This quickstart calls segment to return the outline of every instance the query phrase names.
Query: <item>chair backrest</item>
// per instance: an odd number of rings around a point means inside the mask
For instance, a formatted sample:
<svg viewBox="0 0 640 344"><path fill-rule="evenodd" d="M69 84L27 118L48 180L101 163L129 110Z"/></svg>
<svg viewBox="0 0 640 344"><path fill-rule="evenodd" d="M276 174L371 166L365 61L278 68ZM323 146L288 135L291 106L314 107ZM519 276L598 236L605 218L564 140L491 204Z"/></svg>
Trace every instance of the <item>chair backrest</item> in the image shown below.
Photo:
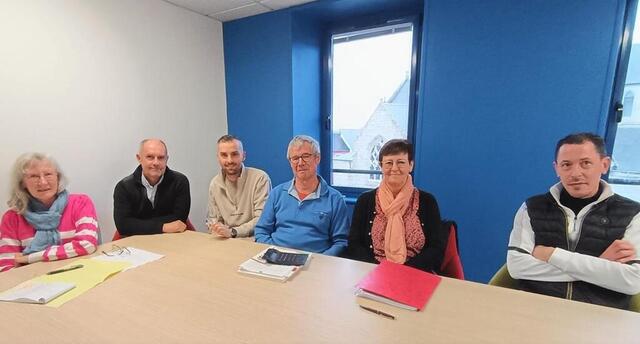
<svg viewBox="0 0 640 344"><path fill-rule="evenodd" d="M518 289L518 281L512 278L508 271L505 263L494 275L491 279L488 284L490 285L502 287L512 289Z"/></svg>
<svg viewBox="0 0 640 344"><path fill-rule="evenodd" d="M187 219L186 224L186 230L195 231L197 231L195 227L189 219ZM121 239L122 237L117 229L116 228L112 241L115 241Z"/></svg>
<svg viewBox="0 0 640 344"><path fill-rule="evenodd" d="M639 312L640 314L640 294L636 294L631 297L630 305L629 309L630 311Z"/></svg>
<svg viewBox="0 0 640 344"><path fill-rule="evenodd" d="M121 239L121 236L118 230L116 228L112 241L115 241Z"/></svg>
<svg viewBox="0 0 640 344"><path fill-rule="evenodd" d="M186 230L194 231L198 231L197 230L190 220L191 219L187 218L186 225Z"/></svg>
<svg viewBox="0 0 640 344"><path fill-rule="evenodd" d="M511 277L508 271L506 264L504 264L494 275L489 282L488 285L498 286L511 289L518 289L518 280ZM635 312L640 312L640 293L632 296L630 301L629 310Z"/></svg>
<svg viewBox="0 0 640 344"><path fill-rule="evenodd" d="M464 274L462 265L459 254L457 235L457 224L453 221L443 221L442 224L449 234L443 257L443 261L440 269L441 275L464 280Z"/></svg>

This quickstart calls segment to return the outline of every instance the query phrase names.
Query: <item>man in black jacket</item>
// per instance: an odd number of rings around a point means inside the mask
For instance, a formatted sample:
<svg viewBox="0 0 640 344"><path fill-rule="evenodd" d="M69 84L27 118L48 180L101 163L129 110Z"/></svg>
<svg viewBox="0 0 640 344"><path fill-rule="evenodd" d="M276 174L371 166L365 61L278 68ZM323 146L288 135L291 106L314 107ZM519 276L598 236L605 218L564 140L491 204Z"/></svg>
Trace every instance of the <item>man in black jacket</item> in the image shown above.
<svg viewBox="0 0 640 344"><path fill-rule="evenodd" d="M114 218L117 229L122 236L182 232L187 228L186 224L190 208L190 192L188 180L186 176L167 167L168 155L165 143L158 139L146 139L141 142L139 151L136 157L140 164L132 174L122 179L116 186L114 192Z"/></svg>
<svg viewBox="0 0 640 344"><path fill-rule="evenodd" d="M629 308L630 296L640 293L640 260L636 259L640 248L640 204L614 193L609 184L600 179L608 171L611 161L606 152L604 139L592 133L576 133L561 139L556 146L556 156L554 167L560 181L546 193L529 198L518 210L510 238L507 264L510 275L519 280L521 289L528 291L590 303L625 309Z"/></svg>

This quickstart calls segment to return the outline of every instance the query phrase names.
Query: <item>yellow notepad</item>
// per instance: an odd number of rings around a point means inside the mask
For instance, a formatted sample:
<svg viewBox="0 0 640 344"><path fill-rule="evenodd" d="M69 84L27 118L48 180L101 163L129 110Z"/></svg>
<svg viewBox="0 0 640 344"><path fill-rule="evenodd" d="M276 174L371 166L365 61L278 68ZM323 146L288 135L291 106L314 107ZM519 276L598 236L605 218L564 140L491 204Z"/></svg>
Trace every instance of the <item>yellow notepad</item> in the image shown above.
<svg viewBox="0 0 640 344"><path fill-rule="evenodd" d="M34 278L33 281L46 282L63 282L75 285L76 287L47 303L46 306L53 307L57 307L71 300L89 290L109 277L121 271L130 265L130 263L124 262L107 262L91 259L80 259L61 268L63 269L75 265L82 264L82 268L72 270L60 273L49 275L44 275Z"/></svg>

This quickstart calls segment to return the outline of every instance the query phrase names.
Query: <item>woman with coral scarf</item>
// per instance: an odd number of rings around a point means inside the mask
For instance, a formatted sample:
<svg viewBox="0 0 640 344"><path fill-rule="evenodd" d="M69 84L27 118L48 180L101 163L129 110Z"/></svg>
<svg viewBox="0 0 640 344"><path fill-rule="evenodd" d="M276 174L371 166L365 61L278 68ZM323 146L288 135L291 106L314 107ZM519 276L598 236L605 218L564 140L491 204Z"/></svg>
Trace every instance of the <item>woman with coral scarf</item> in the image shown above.
<svg viewBox="0 0 640 344"><path fill-rule="evenodd" d="M362 194L355 205L346 256L350 258L367 262L377 263L385 259L397 263L404 264L429 272L439 272L448 233L442 226L437 202L431 194L418 189L413 185L411 173L414 165L412 145L406 140L394 139L384 144L379 154L379 161L382 173L382 180L378 188Z"/></svg>

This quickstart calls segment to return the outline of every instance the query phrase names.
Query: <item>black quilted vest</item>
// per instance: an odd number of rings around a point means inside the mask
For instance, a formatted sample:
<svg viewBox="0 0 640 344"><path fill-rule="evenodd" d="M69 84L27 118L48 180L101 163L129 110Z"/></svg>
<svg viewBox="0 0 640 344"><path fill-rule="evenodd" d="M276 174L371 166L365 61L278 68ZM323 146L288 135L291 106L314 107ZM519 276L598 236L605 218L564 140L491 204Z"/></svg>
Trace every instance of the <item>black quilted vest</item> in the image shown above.
<svg viewBox="0 0 640 344"><path fill-rule="evenodd" d="M636 214L640 211L640 204L618 195L614 195L593 206L584 218L581 228L580 235L575 247L570 247L567 235L567 224L564 212L550 193L531 197L526 202L532 228L535 234L535 245L541 245L561 248L566 250L599 257L613 241L622 238L628 225ZM581 281L571 282L546 282L527 280L520 280L520 286L524 290L552 296L623 309L628 309L630 296Z"/></svg>

